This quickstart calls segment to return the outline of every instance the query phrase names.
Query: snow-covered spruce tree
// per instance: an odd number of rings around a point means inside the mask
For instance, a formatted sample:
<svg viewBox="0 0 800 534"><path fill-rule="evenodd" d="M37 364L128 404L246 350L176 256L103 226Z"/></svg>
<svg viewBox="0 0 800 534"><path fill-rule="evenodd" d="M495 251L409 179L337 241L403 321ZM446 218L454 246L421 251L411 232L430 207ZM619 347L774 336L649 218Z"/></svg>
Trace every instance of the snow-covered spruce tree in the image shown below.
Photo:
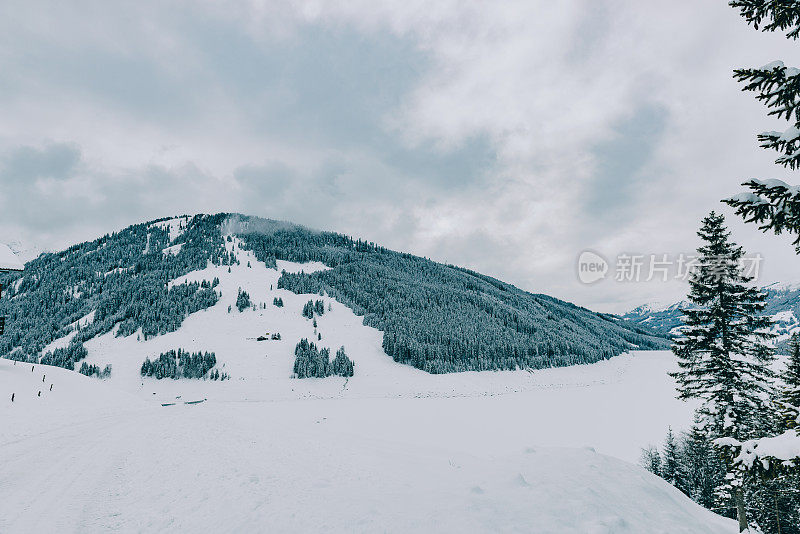
<svg viewBox="0 0 800 534"><path fill-rule="evenodd" d="M662 477L662 465L660 452L655 446L651 445L649 447L642 449L640 464L643 468L657 476Z"/></svg>
<svg viewBox="0 0 800 534"><path fill-rule="evenodd" d="M236 306L239 312L241 312L252 305L249 294L245 291L239 288L236 302Z"/></svg>
<svg viewBox="0 0 800 534"><path fill-rule="evenodd" d="M784 430L797 429L800 425L797 420L800 415L800 334L795 333L792 338L789 344L789 358L781 378L783 383L779 397L779 404L781 408L782 426Z"/></svg>
<svg viewBox="0 0 800 534"><path fill-rule="evenodd" d="M354 373L354 362L347 357L344 346L342 346L337 351L334 359L331 364L331 374L346 377L352 377Z"/></svg>
<svg viewBox="0 0 800 534"><path fill-rule="evenodd" d="M309 300L304 306L302 310L302 315L308 319L312 319L314 316L314 305L312 300Z"/></svg>
<svg viewBox="0 0 800 534"><path fill-rule="evenodd" d="M674 433L670 426L665 440L663 450L661 468L661 477L674 486L685 492L685 470L681 460L678 442Z"/></svg>
<svg viewBox="0 0 800 534"><path fill-rule="evenodd" d="M800 533L800 470L797 465L800 448L800 425L797 420L800 412L800 337L796 333L789 345L789 358L781 377L776 403L780 417L778 429L782 434L734 444L737 465L754 479L747 496L752 519L765 534L778 533Z"/></svg>
<svg viewBox="0 0 800 534"><path fill-rule="evenodd" d="M652 445L642 451L640 463L645 469L665 479L693 500L708 509L720 511L716 506L719 500L716 495L718 489L724 483L725 472L717 450L713 446L701 419L696 415L694 424L689 431L676 435L669 429L662 452ZM724 511L730 512L726 502Z"/></svg>
<svg viewBox="0 0 800 534"><path fill-rule="evenodd" d="M748 285L753 279L744 275L741 263L744 253L743 248L731 242L722 216L713 212L703 219L699 235L704 243L698 250L699 255L696 269L691 273L689 300L694 306L683 311L685 328L673 346L680 369L671 375L676 379L680 399L699 399L702 403L698 413L712 443L718 445L726 470L726 484L719 488L720 499L733 499L741 529L747 528L743 486L746 481L742 471L735 466L732 450L724 446L724 439L745 440L764 435L770 425L768 403L772 393L770 385L772 376L768 366L773 354L765 342L770 336L767 330L771 319L758 314L765 308L765 294Z"/></svg>
<svg viewBox="0 0 800 534"><path fill-rule="evenodd" d="M719 457L714 450L702 421L697 414L694 424L689 431L682 436L681 447L681 463L684 467L685 477L685 493L697 503L709 509L713 509L715 504L715 491L724 481L724 474Z"/></svg>
<svg viewBox="0 0 800 534"><path fill-rule="evenodd" d="M755 92L757 98L769 108L769 115L784 119L790 123L784 131L766 131L757 136L762 148L773 150L780 154L775 163L794 170L800 167L800 69L785 66L782 61L775 61L760 68L743 68L734 71L734 79L745 84L742 90ZM784 232L795 235L793 243L800 255L800 186L792 186L780 180L764 180L752 179L743 183L750 191L725 200L726 203L736 208L736 213L749 222L757 223L763 231L772 231L778 235ZM748 23L763 31L785 31L788 38L796 40L800 34L800 0L735 0L730 2L731 6L738 9Z"/></svg>

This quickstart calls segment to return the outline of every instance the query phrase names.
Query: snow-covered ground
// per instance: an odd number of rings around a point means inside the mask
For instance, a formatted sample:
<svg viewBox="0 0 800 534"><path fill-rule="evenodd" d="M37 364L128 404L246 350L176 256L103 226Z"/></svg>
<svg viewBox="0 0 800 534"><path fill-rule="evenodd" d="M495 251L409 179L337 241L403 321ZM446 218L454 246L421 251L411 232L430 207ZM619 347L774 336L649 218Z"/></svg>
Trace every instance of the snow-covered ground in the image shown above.
<svg viewBox="0 0 800 534"><path fill-rule="evenodd" d="M636 352L592 365L535 371L433 375L395 363L381 351L381 332L364 326L353 312L327 296L293 294L276 288L280 270L315 270L325 266L279 262L278 270L269 269L229 242L242 264L231 268L211 266L174 282L219 278L222 298L215 307L191 315L177 332L146 340L105 335L87 343L89 364L112 365L112 378L103 381L56 368L0 360L0 532L235 532L376 531L399 532L735 532L735 525L700 508L669 485L634 465L643 446L661 441L669 424L680 430L690 423L692 406L675 400L673 384L666 373L675 366L669 352ZM314 326L299 314L305 301L321 298L332 308L317 320L321 346L344 347L356 364L354 378L292 379L293 349L299 339L314 336ZM138 371L144 359L175 348L215 351L220 369L233 377L227 381L141 379ZM248 292L257 308L239 312L234 305L239 287ZM282 341L255 341L258 334L280 332ZM283 298L284 308L272 306L273 297Z"/></svg>

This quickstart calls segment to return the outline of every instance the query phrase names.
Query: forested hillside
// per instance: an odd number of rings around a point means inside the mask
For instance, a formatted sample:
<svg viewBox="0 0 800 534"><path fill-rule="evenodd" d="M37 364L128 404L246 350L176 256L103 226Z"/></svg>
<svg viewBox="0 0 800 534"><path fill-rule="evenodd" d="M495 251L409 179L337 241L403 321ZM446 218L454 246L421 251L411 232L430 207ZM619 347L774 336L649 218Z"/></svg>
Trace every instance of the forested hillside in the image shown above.
<svg viewBox="0 0 800 534"><path fill-rule="evenodd" d="M624 352L632 347L647 349L667 348L665 340L652 335L648 329L621 322L615 317L598 314L548 296L529 293L495 279L461 268L441 264L409 254L395 252L376 245L333 233L317 232L253 218L242 218L238 224L231 224L231 231L236 231L244 246L269 265L275 265L275 259L299 262L320 261L332 269L309 274L283 273L278 286L299 293L327 293L364 316L364 323L384 332L383 350L397 361L434 373L476 370L537 368L595 362Z"/></svg>
<svg viewBox="0 0 800 534"><path fill-rule="evenodd" d="M43 348L52 341L74 332L70 345L42 355L42 362L69 368L86 355L82 342L109 331L116 325L118 336L131 335L141 327L141 335L148 337L176 330L188 314L213 305L217 300L212 281L168 287L168 283L179 276L206 266L207 262L224 263L232 260L226 255L219 227L225 215L199 216L175 220L176 228L166 228L157 221L136 225L54 254L46 253L26 265L24 272L3 275L0 279L4 289L0 306L0 314L8 317L5 335L0 336L0 355L23 361L37 361ZM170 231L178 235L171 239Z"/></svg>
<svg viewBox="0 0 800 534"><path fill-rule="evenodd" d="M595 362L635 348L651 349L667 347L665 341L644 328L546 296L528 293L513 286L472 271L397 252L339 234L314 231L294 225L238 215L219 214L167 219L139 224L55 254L44 254L27 264L24 273L4 275L0 315L9 316L6 334L0 338L0 356L29 361L41 361L72 369L87 354L81 343L115 328L116 336L142 335L145 339L177 330L189 314L214 305L218 301L217 280L171 285L178 277L212 264L223 265L237 262L236 255L225 250L225 236L237 236L240 245L269 266L276 267L276 260L324 262L330 269L312 273L282 273L277 286L298 293L326 293L365 317L363 322L384 332L383 348L394 360L434 373L474 370L536 368ZM69 345L42 352L50 342L72 335Z"/></svg>

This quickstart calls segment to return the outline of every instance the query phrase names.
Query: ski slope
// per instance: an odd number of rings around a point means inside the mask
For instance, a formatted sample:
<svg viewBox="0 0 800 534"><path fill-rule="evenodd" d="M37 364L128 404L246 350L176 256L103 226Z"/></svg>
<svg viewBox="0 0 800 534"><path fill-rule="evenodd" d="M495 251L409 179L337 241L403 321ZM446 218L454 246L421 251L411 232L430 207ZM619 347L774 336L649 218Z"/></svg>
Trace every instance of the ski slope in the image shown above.
<svg viewBox="0 0 800 534"><path fill-rule="evenodd" d="M241 263L230 268L210 266L173 282L220 279L221 302L188 318L178 331L144 341L137 335L117 339L111 332L86 343L89 363L113 366L110 380L100 380L57 368L0 360L0 494L0 532L375 532L471 532L710 533L735 532L735 524L706 511L661 480L634 465L643 446L661 441L669 424L678 430L689 425L693 406L674 400L674 385L666 373L676 365L669 352L635 352L591 365L533 371L484 372L432 375L394 362L381 351L381 331L366 327L347 307L324 295L299 295L276 289L280 271L325 269L323 265L279 262L278 270L269 269L232 241L228 244ZM299 339L316 335L311 321L299 314L305 301L322 298L332 308L317 320L321 346L344 347L356 364L354 378L291 379L294 346ZM215 351L219 368L233 377L226 381L141 379L138 372L144 358L175 348ZM239 287L248 292L257 308L238 312L234 306ZM280 331L282 341L255 341L256 336ZM283 309L271 305L275 296L283 298Z"/></svg>

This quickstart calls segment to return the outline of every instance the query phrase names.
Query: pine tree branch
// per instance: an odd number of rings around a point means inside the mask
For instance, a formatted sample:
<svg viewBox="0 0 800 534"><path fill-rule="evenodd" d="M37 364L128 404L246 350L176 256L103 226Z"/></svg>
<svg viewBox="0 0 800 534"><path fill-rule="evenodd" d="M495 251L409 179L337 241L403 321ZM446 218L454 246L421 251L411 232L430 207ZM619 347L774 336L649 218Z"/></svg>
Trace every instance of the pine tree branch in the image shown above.
<svg viewBox="0 0 800 534"><path fill-rule="evenodd" d="M800 112L798 108L798 96L800 92L800 69L793 67L786 67L782 61L775 61L760 68L746 68L734 70L733 79L745 84L742 90L756 92L756 99L763 102L770 110L769 114L788 120L793 120L800 123Z"/></svg>
<svg viewBox="0 0 800 534"><path fill-rule="evenodd" d="M797 39L800 34L800 4L795 0L733 0L729 2L730 7L738 8L742 17L757 30L772 32L777 30L786 31L786 36L791 39Z"/></svg>
<svg viewBox="0 0 800 534"><path fill-rule="evenodd" d="M742 184L749 188L751 192L745 192L722 201L735 208L736 214L742 216L745 221L759 224L759 228L764 232L773 231L776 235L784 232L795 235L793 242L800 255L800 186L791 186L779 180L761 180L753 179Z"/></svg>

